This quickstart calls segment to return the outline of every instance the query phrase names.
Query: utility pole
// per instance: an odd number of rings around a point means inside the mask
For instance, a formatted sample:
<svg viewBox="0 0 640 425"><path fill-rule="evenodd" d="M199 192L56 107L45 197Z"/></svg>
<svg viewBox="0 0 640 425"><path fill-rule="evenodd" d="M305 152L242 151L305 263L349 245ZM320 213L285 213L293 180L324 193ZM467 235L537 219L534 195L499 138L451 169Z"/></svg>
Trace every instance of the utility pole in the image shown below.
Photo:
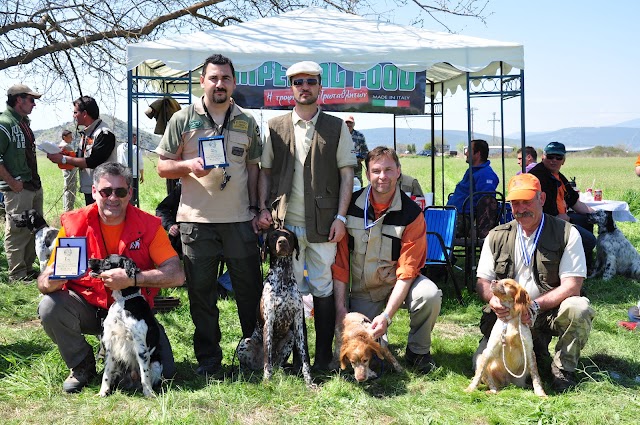
<svg viewBox="0 0 640 425"><path fill-rule="evenodd" d="M471 124L471 135L473 140L475 138L474 131L474 111L476 111L479 109L475 107L472 107L468 110L470 110Z"/></svg>
<svg viewBox="0 0 640 425"><path fill-rule="evenodd" d="M500 120L498 119L496 119L496 112L493 112L493 119L491 120L486 121L488 122L492 122L493 124L493 129L492 144L495 145L495 128L496 122L500 122Z"/></svg>

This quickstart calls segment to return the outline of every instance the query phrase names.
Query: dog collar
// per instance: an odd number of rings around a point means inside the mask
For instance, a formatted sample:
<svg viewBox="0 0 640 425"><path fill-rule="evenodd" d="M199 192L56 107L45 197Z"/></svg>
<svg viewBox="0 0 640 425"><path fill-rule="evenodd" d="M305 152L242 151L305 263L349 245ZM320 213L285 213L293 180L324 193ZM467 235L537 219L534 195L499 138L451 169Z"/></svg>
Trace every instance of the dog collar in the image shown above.
<svg viewBox="0 0 640 425"><path fill-rule="evenodd" d="M126 301L134 298L139 296L142 297L141 291L139 289L137 292L123 297L119 300L117 301L120 302L126 302Z"/></svg>

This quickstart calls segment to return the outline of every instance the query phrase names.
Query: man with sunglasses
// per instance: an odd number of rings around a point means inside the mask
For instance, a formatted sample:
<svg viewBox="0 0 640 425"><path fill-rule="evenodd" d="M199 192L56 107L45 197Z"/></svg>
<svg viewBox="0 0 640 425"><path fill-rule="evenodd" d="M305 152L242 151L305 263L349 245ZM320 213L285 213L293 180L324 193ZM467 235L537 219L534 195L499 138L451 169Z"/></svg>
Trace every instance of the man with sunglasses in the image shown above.
<svg viewBox="0 0 640 425"><path fill-rule="evenodd" d="M10 87L7 92L7 107L0 117L0 189L4 196L6 221L4 246L8 264L9 282L32 280L38 275L32 268L36 256L34 236L27 227L17 228L11 217L29 209L34 209L43 215L43 193L36 158L35 138L30 126L29 116L35 106L35 100L43 96L25 85L17 84Z"/></svg>
<svg viewBox="0 0 640 425"><path fill-rule="evenodd" d="M257 235L257 191L260 155L262 151L259 131L255 119L238 106L231 96L236 86L235 70L229 58L216 54L205 60L200 78L200 84L205 94L193 104L177 112L172 116L156 152L160 155L157 171L162 178L181 179L182 189L177 215L183 248L183 258L187 280L191 314L195 327L193 339L195 355L198 363L196 374L210 375L220 371L222 358L221 335L215 274L223 257L229 270L235 296L243 337L251 338L256 322L256 314L262 290L262 280ZM222 140L226 164L219 163L215 168L206 168L200 153L201 139L213 137Z"/></svg>
<svg viewBox="0 0 640 425"><path fill-rule="evenodd" d="M83 126L82 136L77 157L66 156L63 152L46 155L53 163L70 165L79 169L80 181L80 192L84 194L86 206L93 203L94 199L92 195L92 182L93 170L101 164L108 162L117 162L116 136L100 117L99 108L95 99L89 96L82 96L73 102L74 109L73 116L77 126Z"/></svg>
<svg viewBox="0 0 640 425"><path fill-rule="evenodd" d="M43 296L38 307L38 313L44 330L58 347L63 359L72 372L63 383L64 393L76 393L87 385L96 374L94 352L83 335L90 334L96 335L102 332L101 319L105 318L108 307L114 302L110 292L134 286L140 286L140 293L152 307L155 297L161 288L182 286L185 278L178 257L161 225L161 220L129 204L132 194L132 175L130 170L119 163L109 162L99 166L94 170L92 192L95 203L86 207L63 214L58 239L68 237L86 237L87 257L104 259L113 254L125 256L133 260L140 271L131 276L122 268L108 270L95 277L86 274L72 279L51 279L56 256L54 251L45 270L38 278L38 287ZM164 377L171 378L176 372L170 344L163 328L160 324L160 351Z"/></svg>
<svg viewBox="0 0 640 425"><path fill-rule="evenodd" d="M585 254L588 272L592 272L593 250L596 244L596 239L593 233L593 224L588 223L586 214L594 212L594 210L579 200L579 195L573 188L565 176L560 172L560 168L564 165L566 157L566 149L564 144L557 142L551 142L544 149L542 162L528 171L539 179L542 190L546 195L546 200L544 204L544 213L551 215L572 223L580 233Z"/></svg>
<svg viewBox="0 0 640 425"><path fill-rule="evenodd" d="M316 336L314 370L328 370L333 354L332 346L335 324L335 308L331 268L335 258L337 244L345 235L346 214L353 188L355 159L352 138L344 121L321 111L318 105L318 99L322 89L321 80L322 67L313 61L304 61L293 64L286 72L295 102L293 111L270 120L261 160L260 187L260 227L265 228L272 224L283 225L296 234L300 245L300 254L294 261L294 271L300 292L313 295ZM308 281L304 276L305 266L308 273Z"/></svg>

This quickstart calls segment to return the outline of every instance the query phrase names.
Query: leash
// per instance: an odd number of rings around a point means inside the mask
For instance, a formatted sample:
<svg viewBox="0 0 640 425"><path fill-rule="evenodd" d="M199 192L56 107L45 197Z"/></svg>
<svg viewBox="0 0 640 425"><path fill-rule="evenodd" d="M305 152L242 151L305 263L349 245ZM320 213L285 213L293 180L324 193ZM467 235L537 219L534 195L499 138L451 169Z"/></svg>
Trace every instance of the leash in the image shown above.
<svg viewBox="0 0 640 425"><path fill-rule="evenodd" d="M506 331L508 326L507 322L503 322L503 328L501 336L501 341L503 346L502 353L502 360L505 368L510 375L515 378L518 379L524 376L527 370L527 356L525 350L525 344L523 335L522 330L522 325L521 318L518 318L519 323L518 328L522 345L524 361L524 365L523 370L521 374L517 375L510 370L506 362L505 358L506 336Z"/></svg>

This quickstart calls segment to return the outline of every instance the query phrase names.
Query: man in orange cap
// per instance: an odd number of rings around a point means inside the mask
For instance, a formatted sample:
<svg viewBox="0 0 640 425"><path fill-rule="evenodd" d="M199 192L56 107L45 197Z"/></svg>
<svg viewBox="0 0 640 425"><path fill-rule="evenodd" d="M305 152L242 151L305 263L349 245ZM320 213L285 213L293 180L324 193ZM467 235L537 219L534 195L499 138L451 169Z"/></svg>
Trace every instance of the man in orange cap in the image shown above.
<svg viewBox="0 0 640 425"><path fill-rule="evenodd" d="M524 322L530 324L534 340L534 349L539 360L548 361L548 346L553 335L559 336L551 366L554 389L559 392L566 390L576 385L575 373L581 350L587 342L595 312L586 297L580 296L583 281L586 275L586 263L580 235L574 226L563 220L544 213L543 208L546 198L539 181L534 175L526 173L515 176L509 181L507 201L511 202L514 220L493 229L485 240L477 270L477 292L483 301L487 302L490 308L482 317L480 327L483 336L473 361L484 350L496 319L506 320L509 311L491 291L490 282L495 279L511 278L519 282L527 291L532 300L528 317L523 318Z"/></svg>

